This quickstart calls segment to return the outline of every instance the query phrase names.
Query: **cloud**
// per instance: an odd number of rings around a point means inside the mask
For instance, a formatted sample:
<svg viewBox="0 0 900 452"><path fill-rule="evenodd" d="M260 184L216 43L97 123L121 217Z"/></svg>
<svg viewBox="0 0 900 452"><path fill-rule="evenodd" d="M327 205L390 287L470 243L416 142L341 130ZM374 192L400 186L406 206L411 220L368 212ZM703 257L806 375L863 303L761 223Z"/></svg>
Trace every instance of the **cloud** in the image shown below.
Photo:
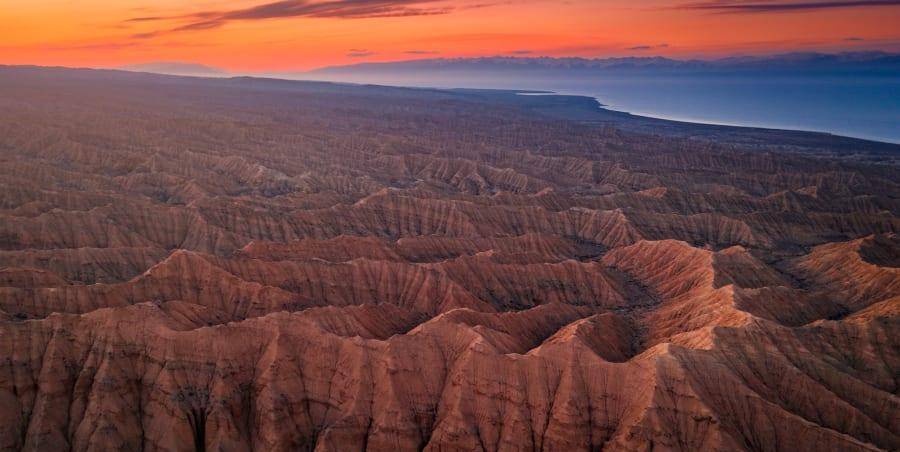
<svg viewBox="0 0 900 452"><path fill-rule="evenodd" d="M352 58L362 58L376 55L378 53L365 49L350 49L346 55L347 57Z"/></svg>
<svg viewBox="0 0 900 452"><path fill-rule="evenodd" d="M173 31L201 30L216 28L222 25L222 22L215 20L209 20L191 23L180 27L175 28Z"/></svg>
<svg viewBox="0 0 900 452"><path fill-rule="evenodd" d="M721 13L751 13L784 12L818 10L838 8L856 8L863 7L896 6L900 5L900 0L831 0L809 1L744 0L711 0L699 2L682 4L675 8L679 9L700 10Z"/></svg>
<svg viewBox="0 0 900 452"><path fill-rule="evenodd" d="M509 54L518 55L528 55L533 53L533 51L531 50L515 50L508 52Z"/></svg>
<svg viewBox="0 0 900 452"><path fill-rule="evenodd" d="M843 40L846 42L858 42L865 41L865 39L864 38L856 37L848 37Z"/></svg>
<svg viewBox="0 0 900 452"><path fill-rule="evenodd" d="M404 54L417 55L435 55L440 53L439 51L429 50L408 50L403 52Z"/></svg>
<svg viewBox="0 0 900 452"><path fill-rule="evenodd" d="M640 45L626 48L626 50L637 51L644 51L656 49L662 49L667 48L670 46L664 43L663 44L653 45Z"/></svg>
<svg viewBox="0 0 900 452"><path fill-rule="evenodd" d="M130 37L133 39L149 39L155 37L159 35L164 34L164 32L154 31L156 32L149 32L132 34Z"/></svg>
<svg viewBox="0 0 900 452"><path fill-rule="evenodd" d="M158 21L166 19L166 17L160 16L150 16L146 17L139 17L131 18L124 21L126 22L141 22Z"/></svg>
<svg viewBox="0 0 900 452"><path fill-rule="evenodd" d="M458 5L449 6L448 0L281 0L241 9L214 11L206 11L179 16L165 17L157 16L137 17L126 20L127 23L161 21L186 21L186 24L167 30L136 34L133 38L144 39L153 37L166 33L195 30L203 30L217 28L233 21L243 21L301 17L354 19L420 16L447 14L455 10L489 6L492 4Z"/></svg>
<svg viewBox="0 0 900 452"><path fill-rule="evenodd" d="M438 7L432 6L437 0L340 0L322 1L300 0L283 0L275 2L264 4L253 7L225 12L221 14L220 18L226 20L247 20L292 17L320 17L353 18L390 17L420 15L440 14L449 12L449 7Z"/></svg>

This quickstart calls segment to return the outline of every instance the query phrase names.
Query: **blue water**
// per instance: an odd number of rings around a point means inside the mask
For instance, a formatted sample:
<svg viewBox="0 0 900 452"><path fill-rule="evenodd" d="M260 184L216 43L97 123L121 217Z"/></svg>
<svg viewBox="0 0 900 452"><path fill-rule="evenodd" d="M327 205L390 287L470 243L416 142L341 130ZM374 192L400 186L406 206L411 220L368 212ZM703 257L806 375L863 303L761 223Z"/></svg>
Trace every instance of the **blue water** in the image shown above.
<svg viewBox="0 0 900 452"><path fill-rule="evenodd" d="M554 76L534 77L516 73L503 77L481 74L465 74L433 76L410 74L385 75L343 79L343 81L405 86L421 86L445 88L479 88L540 90L566 94L591 96L610 109L651 117L705 123L815 131L896 143L900 143L900 74L851 76L845 75L691 75L654 76L650 75L558 77Z"/></svg>
<svg viewBox="0 0 900 452"><path fill-rule="evenodd" d="M900 143L900 77L770 77L750 78L733 76L705 77L653 77L642 76L623 78L607 78L584 81L549 81L537 84L529 83L531 89L539 88L563 94L577 94L595 97L609 109L653 117L694 122L829 132L835 134L889 142Z"/></svg>

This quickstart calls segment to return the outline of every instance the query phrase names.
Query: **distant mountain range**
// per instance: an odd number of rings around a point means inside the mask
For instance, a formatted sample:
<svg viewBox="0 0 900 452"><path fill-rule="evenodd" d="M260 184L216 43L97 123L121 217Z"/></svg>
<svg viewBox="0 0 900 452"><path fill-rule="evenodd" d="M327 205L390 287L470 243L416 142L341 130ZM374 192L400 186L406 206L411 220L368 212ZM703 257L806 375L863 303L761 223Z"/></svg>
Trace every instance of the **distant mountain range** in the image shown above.
<svg viewBox="0 0 900 452"><path fill-rule="evenodd" d="M227 77L231 75L229 72L222 69L199 64L182 62L147 62L149 63L136 64L124 66L118 69L134 72L144 72L169 75L207 77Z"/></svg>
<svg viewBox="0 0 900 452"><path fill-rule="evenodd" d="M133 71L206 77L248 76L290 80L303 80L391 86L436 88L493 89L558 93L587 96L592 112L600 102L609 109L643 116L693 122L823 131L890 142L900 142L896 129L897 108L894 100L900 83L900 54L866 52L837 54L793 53L769 56L733 57L711 60L681 60L659 57L635 57L598 59L578 58L522 57L440 58L327 67L305 72L236 73L198 64L169 62L134 65L124 68ZM648 125L650 131L657 132L661 123Z"/></svg>
<svg viewBox="0 0 900 452"><path fill-rule="evenodd" d="M768 56L744 56L707 60L696 59L682 60L659 57L580 58L576 57L507 57L503 56L468 58L438 58L331 66L304 72L239 73L200 64L184 62L153 62L124 66L119 69L138 72L207 77L222 77L248 75L290 79L319 79L370 83L385 76L400 77L470 76L474 77L498 75L542 76L565 75L574 76L604 74L644 74L651 75L684 74L691 75L706 74L779 73L873 75L900 76L900 54L877 52L858 52L831 54L799 52Z"/></svg>
<svg viewBox="0 0 900 452"><path fill-rule="evenodd" d="M517 73L550 74L563 72L573 74L616 73L688 73L737 73L754 72L803 73L844 73L853 74L866 73L892 75L900 75L900 55L880 52L857 52L834 54L808 53L792 53L770 56L731 57L713 60L679 60L660 57L629 57L596 59L578 58L523 57L441 58L379 63L366 63L322 68L306 73L313 76L374 75L393 74L414 71L420 73Z"/></svg>

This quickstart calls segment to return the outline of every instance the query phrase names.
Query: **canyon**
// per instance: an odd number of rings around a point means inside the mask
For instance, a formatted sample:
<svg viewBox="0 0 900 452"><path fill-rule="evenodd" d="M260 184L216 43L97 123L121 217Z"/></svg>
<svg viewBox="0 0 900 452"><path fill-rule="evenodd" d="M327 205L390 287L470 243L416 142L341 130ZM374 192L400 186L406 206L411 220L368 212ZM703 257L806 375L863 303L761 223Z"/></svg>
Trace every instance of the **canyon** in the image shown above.
<svg viewBox="0 0 900 452"><path fill-rule="evenodd" d="M670 123L655 134L652 122L623 128L579 97L521 96L505 91L413 89L252 78L193 78L110 71L0 66L0 450L288 451L471 450L704 450L900 450L900 146L818 134L711 126L694 137L691 126Z"/></svg>

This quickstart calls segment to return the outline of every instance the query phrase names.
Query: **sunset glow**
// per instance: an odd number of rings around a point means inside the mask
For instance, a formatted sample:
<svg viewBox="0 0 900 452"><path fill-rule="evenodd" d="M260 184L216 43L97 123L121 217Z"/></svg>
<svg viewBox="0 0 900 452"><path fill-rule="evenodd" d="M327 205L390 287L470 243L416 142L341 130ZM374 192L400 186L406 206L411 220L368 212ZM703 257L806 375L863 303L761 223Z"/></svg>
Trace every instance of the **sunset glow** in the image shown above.
<svg viewBox="0 0 900 452"><path fill-rule="evenodd" d="M328 65L421 58L501 55L602 57L632 55L659 55L677 57L708 57L800 51L900 50L900 1L793 1L655 0L638 2L621 0L518 0L506 1L476 0L290 0L186 1L36 0L25 2L6 0L0 11L3 26L0 63L103 67L113 67L151 61L188 61L237 71L302 70Z"/></svg>

